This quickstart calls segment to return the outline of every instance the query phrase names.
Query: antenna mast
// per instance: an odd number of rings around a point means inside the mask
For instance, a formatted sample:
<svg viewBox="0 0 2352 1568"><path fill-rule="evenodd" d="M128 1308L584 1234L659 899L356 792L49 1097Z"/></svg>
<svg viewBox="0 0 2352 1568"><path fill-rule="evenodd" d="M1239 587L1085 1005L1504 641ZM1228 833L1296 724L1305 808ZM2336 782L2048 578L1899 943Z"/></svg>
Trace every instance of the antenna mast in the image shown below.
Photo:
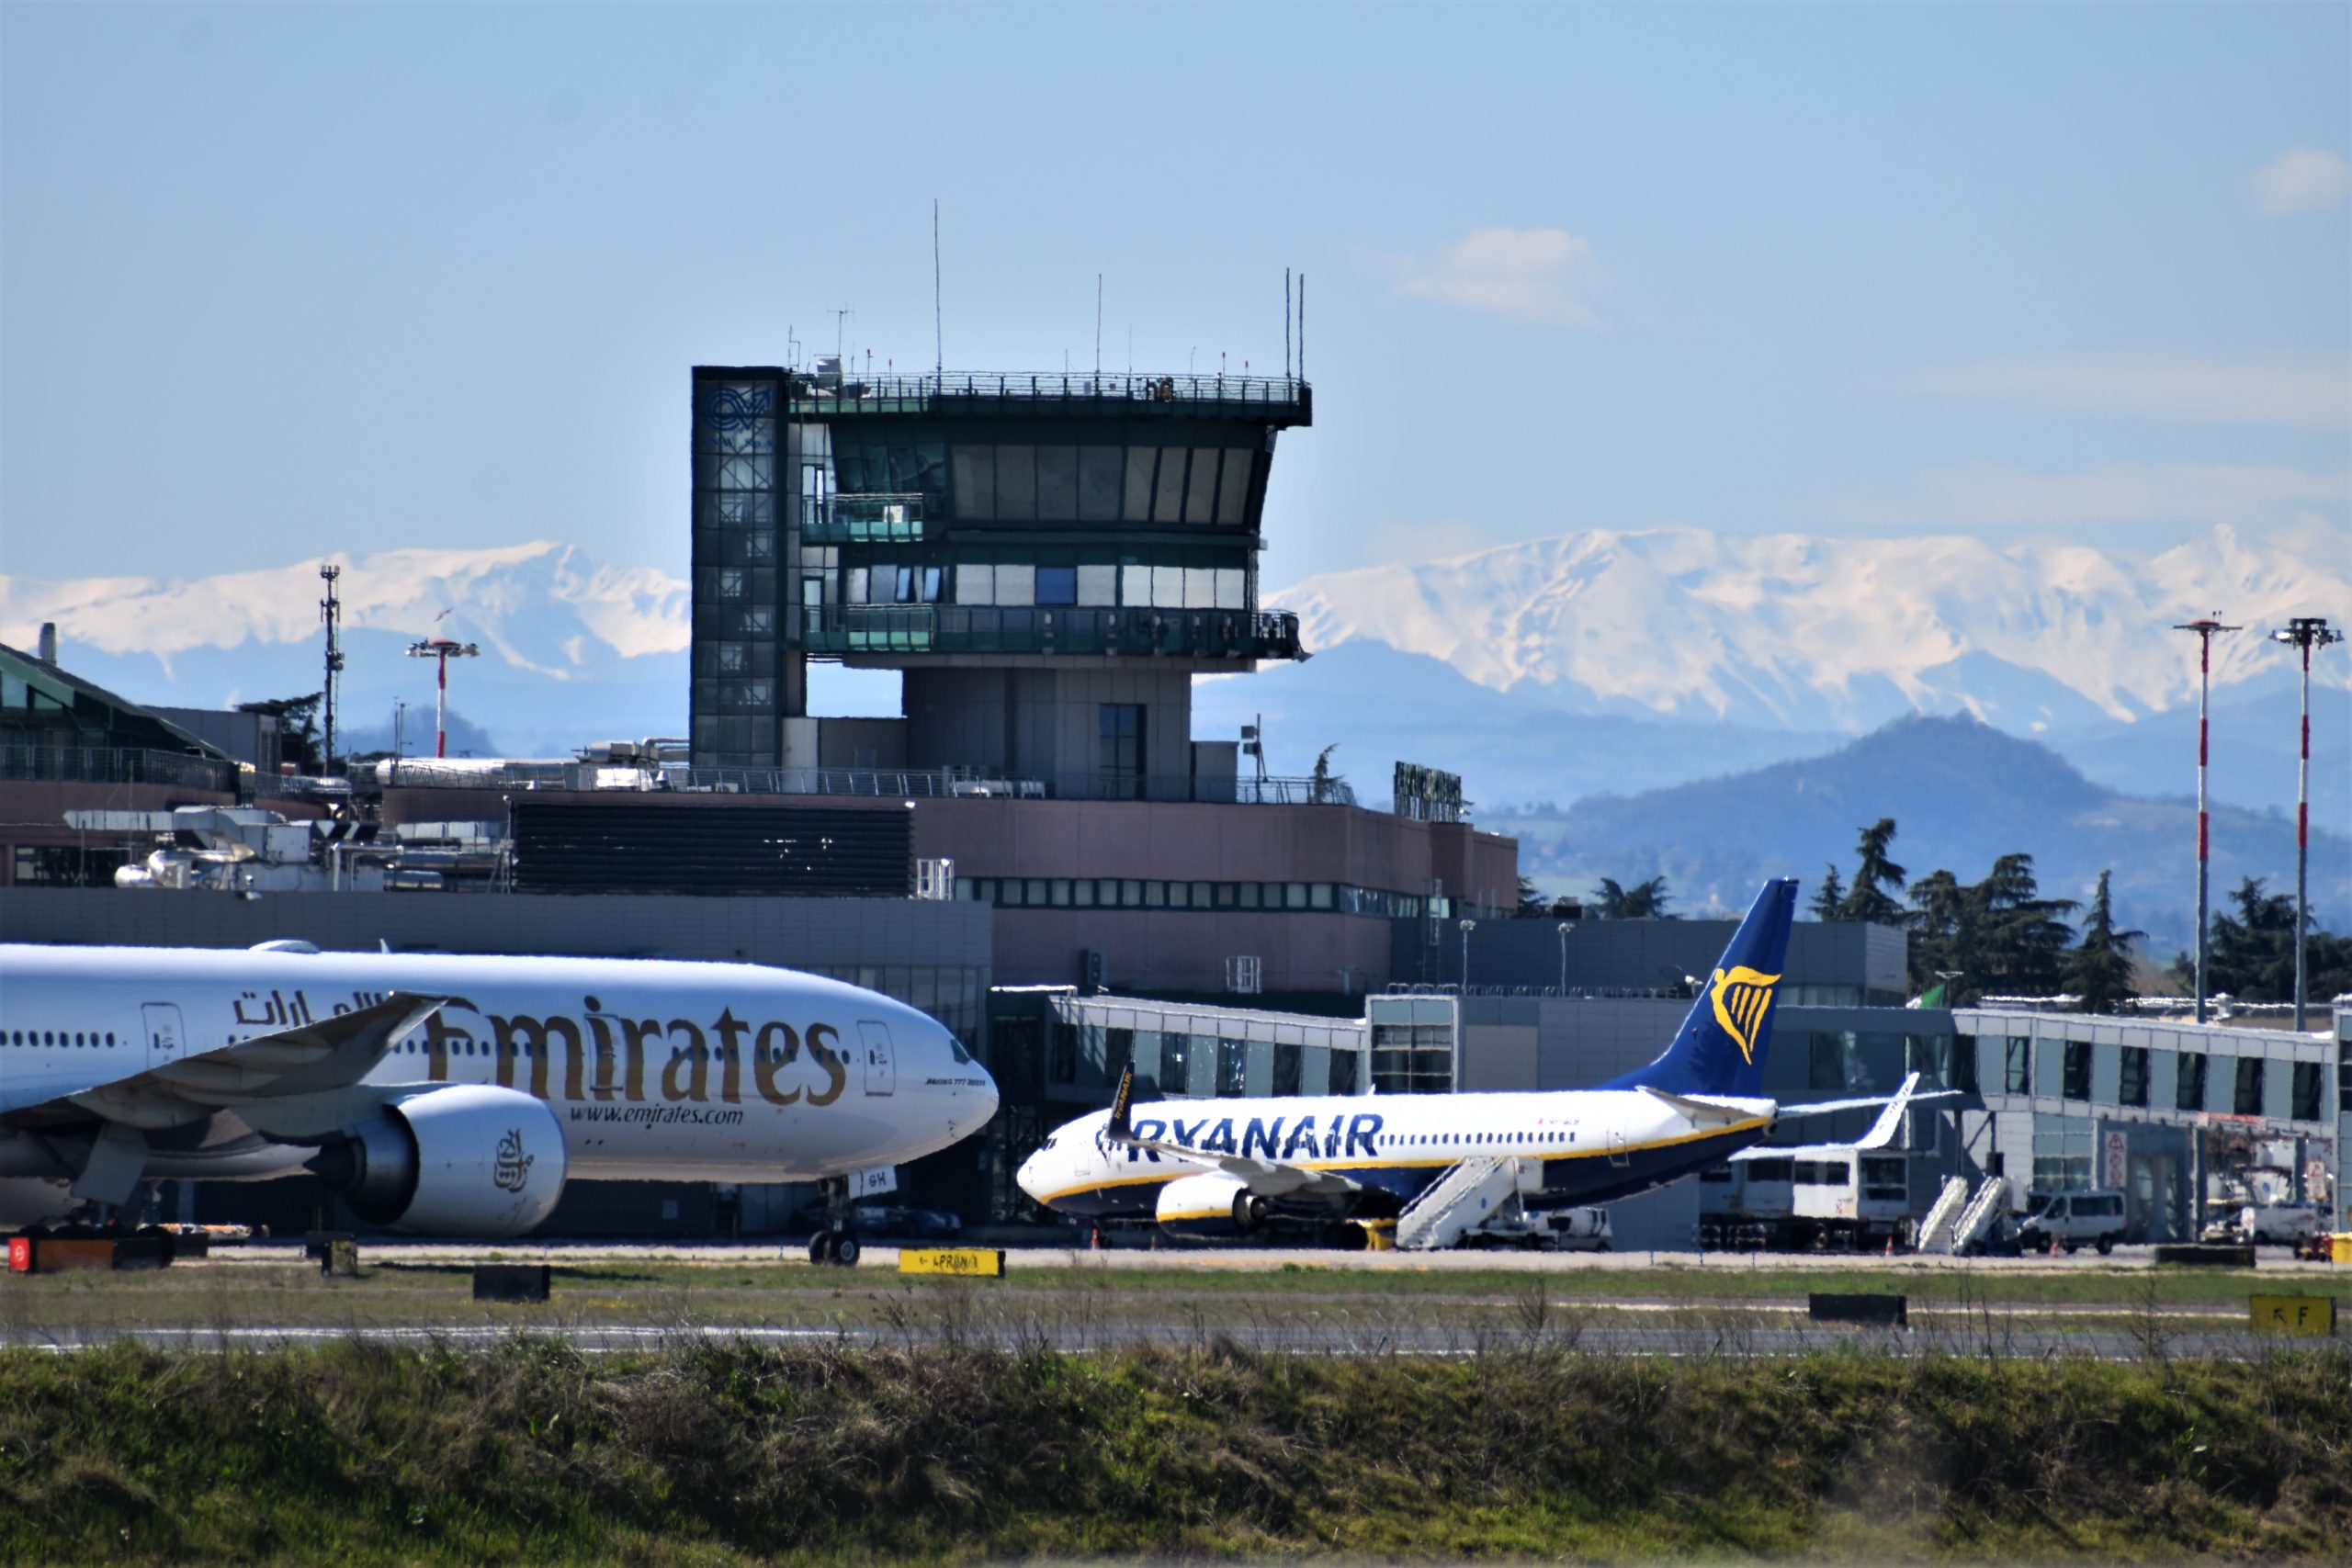
<svg viewBox="0 0 2352 1568"><path fill-rule="evenodd" d="M935 373L940 378L944 391L944 318L942 310L939 199L933 198Z"/></svg>
<svg viewBox="0 0 2352 1568"><path fill-rule="evenodd" d="M322 698L323 726L322 765L327 773L334 773L335 716L338 699L339 676L345 663L339 644L340 604L338 584L341 569L337 564L322 564L318 571L325 585L325 596L321 602L322 618L326 629L323 685Z"/></svg>

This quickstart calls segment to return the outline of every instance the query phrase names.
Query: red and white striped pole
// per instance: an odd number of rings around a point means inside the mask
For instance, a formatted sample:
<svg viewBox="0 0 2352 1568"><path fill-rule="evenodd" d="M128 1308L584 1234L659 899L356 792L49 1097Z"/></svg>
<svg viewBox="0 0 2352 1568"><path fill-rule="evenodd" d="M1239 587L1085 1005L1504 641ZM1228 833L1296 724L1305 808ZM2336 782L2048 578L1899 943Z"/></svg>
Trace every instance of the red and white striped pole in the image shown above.
<svg viewBox="0 0 2352 1568"><path fill-rule="evenodd" d="M2310 687L2312 650L2344 640L2344 634L2335 631L2324 617L2294 617L2286 629L2272 632L2272 639L2300 648L2301 691L2297 828L2296 926L2294 946L2294 1030L2300 1033L2307 1029L2308 983L2306 965L2308 826L2308 788L2310 752Z"/></svg>
<svg viewBox="0 0 2352 1568"><path fill-rule="evenodd" d="M2216 616L2177 626L2173 629L2195 632L2200 638L2200 673L2197 792L2195 1019L2201 1025L2208 1018L2209 804L2208 800L2210 667L2211 640L2216 634L2242 629L2221 624Z"/></svg>
<svg viewBox="0 0 2352 1568"><path fill-rule="evenodd" d="M478 645L458 643L451 639L435 638L412 644L407 652L412 657L437 659L436 729L435 757L446 757L446 739L447 667L449 658L477 656L479 652Z"/></svg>

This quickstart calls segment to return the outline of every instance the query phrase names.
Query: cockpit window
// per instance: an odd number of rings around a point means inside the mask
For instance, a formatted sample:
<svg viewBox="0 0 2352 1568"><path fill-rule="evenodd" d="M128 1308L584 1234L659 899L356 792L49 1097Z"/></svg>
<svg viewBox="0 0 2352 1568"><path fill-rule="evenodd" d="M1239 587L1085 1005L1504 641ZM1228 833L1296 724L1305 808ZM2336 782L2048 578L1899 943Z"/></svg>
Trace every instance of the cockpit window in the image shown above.
<svg viewBox="0 0 2352 1568"><path fill-rule="evenodd" d="M948 1037L952 1056L958 1065L968 1065L972 1063L973 1058L956 1037L950 1033Z"/></svg>

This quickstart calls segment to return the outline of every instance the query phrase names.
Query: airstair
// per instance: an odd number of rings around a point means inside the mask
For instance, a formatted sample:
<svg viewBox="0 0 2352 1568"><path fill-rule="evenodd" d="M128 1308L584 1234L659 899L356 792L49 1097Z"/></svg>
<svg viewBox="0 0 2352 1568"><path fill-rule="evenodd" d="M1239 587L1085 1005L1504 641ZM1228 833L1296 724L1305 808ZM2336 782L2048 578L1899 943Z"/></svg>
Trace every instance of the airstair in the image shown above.
<svg viewBox="0 0 2352 1568"><path fill-rule="evenodd" d="M1965 1178L1955 1176L1947 1179L1938 1198L1922 1222L1917 1235L1916 1249L1922 1253L1939 1253L1950 1250L1951 1237L1969 1200L1971 1188Z"/></svg>
<svg viewBox="0 0 2352 1568"><path fill-rule="evenodd" d="M1457 1163L1402 1210L1395 1235L1395 1247L1408 1250L1435 1250L1453 1247L1469 1231L1487 1221L1521 1191L1541 1182L1541 1163L1514 1157L1480 1156Z"/></svg>
<svg viewBox="0 0 2352 1568"><path fill-rule="evenodd" d="M1948 1237L1938 1247L1921 1246L1921 1251L1934 1250L1961 1255L1985 1238L2007 1215L2008 1193L2007 1179L1996 1176L1984 1178L1953 1225Z"/></svg>

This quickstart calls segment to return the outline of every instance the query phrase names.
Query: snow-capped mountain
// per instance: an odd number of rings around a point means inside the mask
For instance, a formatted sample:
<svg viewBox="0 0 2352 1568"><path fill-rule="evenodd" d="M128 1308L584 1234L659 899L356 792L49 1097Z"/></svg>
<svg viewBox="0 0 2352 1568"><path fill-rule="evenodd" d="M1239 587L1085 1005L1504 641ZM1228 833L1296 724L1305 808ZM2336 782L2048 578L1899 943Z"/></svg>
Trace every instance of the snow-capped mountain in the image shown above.
<svg viewBox="0 0 2352 1568"><path fill-rule="evenodd" d="M1378 800L1397 757L1455 769L1488 804L1544 802L1664 786L1829 750L1863 730L1914 712L1962 713L2045 740L2097 783L2139 794L2188 792L2195 646L2170 626L2217 607L2246 629L2215 643L2215 799L2263 810L2291 805L2294 690L2288 652L2264 635L2290 614L2352 619L2352 539L2317 524L2256 542L2225 528L2147 560L2059 544L1997 547L1965 537L1877 539L1588 532L1431 563L1320 575L1269 597L1300 613L1313 661L1197 683L1195 733L1210 739L1264 716L1274 768L1303 773L1327 743L1367 800ZM404 657L409 642L436 633L480 644L483 656L452 668L452 707L508 754L560 755L591 739L682 732L687 702L688 585L662 570L605 565L569 547L543 542L475 550L396 550L341 558L347 662L342 716L346 736L389 736L395 701L408 703L410 744L429 726L433 664ZM311 692L320 685L319 560L178 582L121 576L49 581L0 577L0 640L28 648L41 621L59 622L67 667L140 701L206 706ZM2341 829L2352 817L2352 661L2339 648L2317 660L2313 820ZM820 667L818 700L863 678L840 711L885 712L888 679Z"/></svg>
<svg viewBox="0 0 2352 1568"><path fill-rule="evenodd" d="M394 700L430 709L434 663L405 657L410 642L435 635L479 645L481 656L452 666L452 704L514 754L562 754L587 739L678 732L684 720L689 615L686 582L657 569L606 566L569 547L542 542L477 550L393 549L357 558L338 555L346 662L342 707L349 731L390 730ZM65 667L138 701L209 706L314 691L320 685L322 650L320 559L186 581L109 576L55 582L0 577L0 641L29 649L42 622L58 623ZM429 738L430 713L412 713L406 734Z"/></svg>
<svg viewBox="0 0 2352 1568"><path fill-rule="evenodd" d="M1363 640L1439 660L1473 682L1544 709L1716 720L1744 727L1859 731L1912 712L1964 712L2014 732L2138 719L2195 701L2193 644L2169 627L2218 608L2246 631L2215 641L2214 686L2223 690L2276 671L2290 655L2267 637L2290 615L2352 612L2352 544L2342 532L2313 525L2255 543L2227 526L2143 561L2075 544L2029 542L2001 547L1966 536L1849 540L1791 535L1744 536L1686 530L1577 533L1419 565L1386 566L1312 577L1268 598L1300 614L1305 644L1318 653ZM2352 687L2352 662L2338 657L2314 674L2319 684Z"/></svg>

